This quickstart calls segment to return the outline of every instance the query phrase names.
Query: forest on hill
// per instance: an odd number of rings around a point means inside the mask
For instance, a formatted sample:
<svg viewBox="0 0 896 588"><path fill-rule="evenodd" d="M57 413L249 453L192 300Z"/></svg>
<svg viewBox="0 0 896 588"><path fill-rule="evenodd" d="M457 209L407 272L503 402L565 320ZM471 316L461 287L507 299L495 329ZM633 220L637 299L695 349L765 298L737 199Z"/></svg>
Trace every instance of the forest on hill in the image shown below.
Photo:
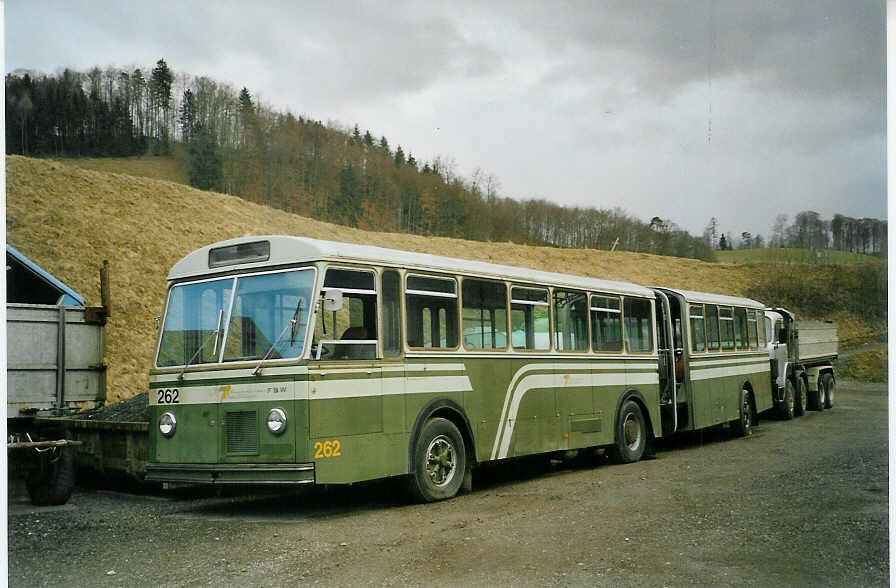
<svg viewBox="0 0 896 588"><path fill-rule="evenodd" d="M67 69L55 75L16 71L6 76L6 153L45 157L123 156L147 153L175 155L186 158L192 186L222 192L312 218L367 229L479 240L581 248L612 249L712 260L713 250L702 237L692 236L669 220L655 218L647 224L617 208L569 208L541 200L517 200L502 196L497 177L477 170L470 179L459 176L453 159L439 156L420 162L410 150L355 127L351 129L276 110L255 102L246 87L239 91L208 78L175 73L162 59L150 71L95 68L85 73Z"/></svg>

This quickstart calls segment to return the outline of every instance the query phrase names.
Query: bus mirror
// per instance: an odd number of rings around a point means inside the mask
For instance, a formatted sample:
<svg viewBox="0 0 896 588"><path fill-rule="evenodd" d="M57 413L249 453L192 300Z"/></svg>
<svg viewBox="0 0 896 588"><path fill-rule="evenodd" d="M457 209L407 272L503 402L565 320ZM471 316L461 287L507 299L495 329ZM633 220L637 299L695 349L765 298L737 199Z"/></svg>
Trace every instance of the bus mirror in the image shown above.
<svg viewBox="0 0 896 588"><path fill-rule="evenodd" d="M324 309L327 311L338 311L342 309L343 305L343 295L341 290L329 289L324 291Z"/></svg>

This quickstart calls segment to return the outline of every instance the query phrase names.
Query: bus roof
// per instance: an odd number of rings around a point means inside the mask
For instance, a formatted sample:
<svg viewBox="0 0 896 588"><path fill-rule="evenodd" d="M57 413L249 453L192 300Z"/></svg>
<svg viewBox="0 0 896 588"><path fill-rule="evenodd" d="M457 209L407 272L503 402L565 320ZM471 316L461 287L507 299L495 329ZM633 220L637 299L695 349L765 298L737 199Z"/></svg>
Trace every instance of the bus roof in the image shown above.
<svg viewBox="0 0 896 588"><path fill-rule="evenodd" d="M374 264L401 267L421 271L433 271L503 279L533 284L556 285L653 298L654 294L650 288L630 283L613 281L535 270L531 269L372 246L338 242L293 236L273 235L245 237L228 240L206 246L190 253L177 262L170 271L168 281L196 278L240 270L257 270L271 267L319 261ZM211 249L267 241L271 244L267 260L209 267Z"/></svg>
<svg viewBox="0 0 896 588"><path fill-rule="evenodd" d="M702 292L665 288L661 288L678 294L685 298L689 303L725 305L730 306L737 306L761 309L765 309L766 305L753 299Z"/></svg>

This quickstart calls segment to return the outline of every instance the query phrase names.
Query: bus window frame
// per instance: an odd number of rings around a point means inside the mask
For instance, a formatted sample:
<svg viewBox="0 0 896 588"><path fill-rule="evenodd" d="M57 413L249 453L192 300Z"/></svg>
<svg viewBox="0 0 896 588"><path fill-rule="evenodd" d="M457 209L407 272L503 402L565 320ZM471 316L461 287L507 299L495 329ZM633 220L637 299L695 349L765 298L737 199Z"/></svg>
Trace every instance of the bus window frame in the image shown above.
<svg viewBox="0 0 896 588"><path fill-rule="evenodd" d="M405 271L403 278L403 308L404 312L403 343L407 353L418 353L459 351L461 347L461 322L460 289L457 275L440 274L436 272L426 273L419 271ZM410 347L407 332L407 322L409 318L409 314L406 309L408 294L420 296L427 296L437 298L452 298L456 300L456 315L457 345L453 347ZM453 282L455 287L454 294L407 289L407 280L412 277L433 278ZM446 329L448 324L446 316Z"/></svg>
<svg viewBox="0 0 896 588"><path fill-rule="evenodd" d="M199 371L211 369L234 369L256 364L259 360L232 361L226 363L222 360L225 346L229 332L230 321L236 294L236 286L238 278L296 271L306 271L311 270L314 274L312 281L311 307L314 303L314 294L317 290L317 280L321 273L317 265L309 264L259 271L225 273L220 275L182 281L172 283L169 287L162 313L163 320L160 326L155 354L153 361L153 369L162 371L169 370L179 370L185 368L190 371ZM216 362L211 362L172 366L158 366L158 357L165 325L168 315L171 293L177 287L219 280L230 280L232 284L231 296L222 323L226 320L226 324L222 324L222 333ZM264 364L282 364L296 363L306 360L310 352L311 339L313 335L314 319L309 318L302 351L297 356L289 358L267 359Z"/></svg>
<svg viewBox="0 0 896 588"><path fill-rule="evenodd" d="M591 345L590 304L589 291L563 286L551 288L550 297L552 330L551 331L551 346L554 352L560 354L586 355L592 352ZM559 349L556 343L555 337L560 333L557 330L556 311L555 302L557 292L562 292L570 294L583 294L586 306L585 320L586 328L586 345L584 349Z"/></svg>
<svg viewBox="0 0 896 588"><path fill-rule="evenodd" d="M552 298L551 287L538 285L524 284L513 282L508 282L508 288L510 293L508 297L508 330L512 324L511 314L514 302L525 305L538 306L542 306L547 307L548 313L548 344L547 348L541 349L536 348L516 347L512 345L512 332L508 332L508 336L511 340L508 349L512 353L524 353L528 354L537 353L550 353L554 350L553 341L553 322L551 302ZM513 288L520 288L532 290L540 290L546 293L546 302L524 301L514 301L513 296Z"/></svg>
<svg viewBox="0 0 896 588"><path fill-rule="evenodd" d="M736 351L750 351L748 326L747 308L734 306L733 309L735 341L735 345ZM741 344L738 344L738 316L739 310L743 317L743 322L745 338L742 338Z"/></svg>
<svg viewBox="0 0 896 588"><path fill-rule="evenodd" d="M379 358L385 361L400 361L404 359L405 351L405 327L404 288L404 273L400 267L383 266L376 268L379 282L378 303L377 305L379 325L385 325L384 318L384 305L382 301L383 293L383 276L388 270L396 273L398 277L398 304L400 316L399 327L399 341L398 354L389 358L385 354L385 328L380 329L379 343L382 354Z"/></svg>
<svg viewBox="0 0 896 588"><path fill-rule="evenodd" d="M626 355L633 355L640 356L655 355L657 352L657 336L654 329L655 323L655 299L648 298L637 296L624 296L623 294L622 299L623 341L623 346ZM648 322L650 326L651 342L651 349L647 351L633 351L628 348L627 329L625 321L627 314L625 311L625 303L627 299L643 301L647 302L649 307Z"/></svg>
<svg viewBox="0 0 896 588"><path fill-rule="evenodd" d="M480 353L478 352L497 353L506 353L510 348L510 320L509 303L510 295L508 289L508 283L502 280L481 278L473 276L459 275L460 281L458 290L459 310L458 317L460 322L459 337L459 345L465 352ZM463 313L464 309L463 296L463 286L466 281L475 282L483 282L503 285L504 288L505 334L505 345L503 348L499 347L467 347L464 342L464 320Z"/></svg>
<svg viewBox="0 0 896 588"><path fill-rule="evenodd" d="M344 293L375 295L375 307L374 312L378 334L375 339L353 340L349 343L341 339L319 340L316 357L311 355L309 350L309 359L315 361L344 361L355 362L379 360L383 358L380 340L381 324L381 306L380 293L378 288L379 276L378 267L366 265L353 266L349 265L332 265L324 263L321 273L321 284L319 290L321 295L325 292L326 273L331 269L373 273L373 290L369 290L350 288L332 288ZM339 345L356 344L375 344L374 359L347 358L333 359L320 357L323 344ZM318 314L316 311L314 328L316 328L316 319ZM320 313L325 312L321 306ZM311 332L313 342L314 333Z"/></svg>
<svg viewBox="0 0 896 588"><path fill-rule="evenodd" d="M589 332L590 336L589 340L592 354L599 354L624 355L626 352L624 322L623 307L623 296L619 294L606 293L600 292L589 292L588 305ZM592 318L592 311L616 313L619 315L620 348L617 350L599 350L594 347L594 328ZM619 304L619 309L613 309L593 306L593 297L604 298L613 298L617 300Z"/></svg>

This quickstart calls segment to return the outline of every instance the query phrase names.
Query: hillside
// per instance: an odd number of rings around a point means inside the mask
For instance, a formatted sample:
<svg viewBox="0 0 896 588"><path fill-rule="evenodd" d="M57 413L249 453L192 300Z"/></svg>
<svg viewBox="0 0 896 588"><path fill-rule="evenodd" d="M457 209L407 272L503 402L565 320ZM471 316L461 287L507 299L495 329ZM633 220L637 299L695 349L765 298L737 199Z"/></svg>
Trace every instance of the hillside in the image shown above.
<svg viewBox="0 0 896 588"><path fill-rule="evenodd" d="M154 320L164 301L167 273L172 264L193 249L217 241L249 234L290 234L411 250L612 279L740 295L746 295L760 287L763 274L748 264L714 264L695 260L636 253L524 246L508 243L486 243L447 238L369 232L309 219L226 195L202 191L172 182L81 168L66 162L7 156L7 241L86 297L89 304L99 304L98 271L104 259L110 260L112 307L107 333L107 362L109 366L109 401L127 398L144 391L156 341ZM842 309L829 309L853 336L865 336L873 327Z"/></svg>
<svg viewBox="0 0 896 588"><path fill-rule="evenodd" d="M815 251L815 257L813 261L813 250L802 248L782 248L771 247L765 248L742 249L721 251L715 251L716 258L719 262L730 263L778 262L787 263L811 263L815 262L831 264L865 264L886 265L886 258L872 255L866 255L829 249Z"/></svg>

